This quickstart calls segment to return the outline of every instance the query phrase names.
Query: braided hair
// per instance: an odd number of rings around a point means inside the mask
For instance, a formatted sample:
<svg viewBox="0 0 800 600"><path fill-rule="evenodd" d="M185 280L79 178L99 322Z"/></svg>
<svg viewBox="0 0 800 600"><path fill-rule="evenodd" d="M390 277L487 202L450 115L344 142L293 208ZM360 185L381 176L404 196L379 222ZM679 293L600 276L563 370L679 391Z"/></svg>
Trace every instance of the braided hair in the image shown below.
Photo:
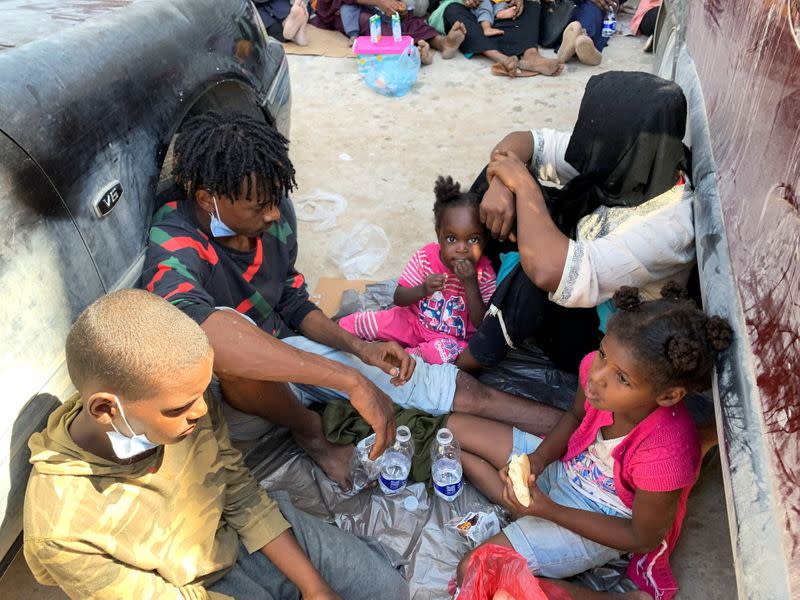
<svg viewBox="0 0 800 600"><path fill-rule="evenodd" d="M451 176L444 176L440 175L437 179L434 187L435 199L433 209L435 226L437 233L440 229L444 213L448 208L459 206L466 206L473 207L477 211L480 205L480 197L475 194L468 192L462 192L460 183L453 180Z"/></svg>
<svg viewBox="0 0 800 600"><path fill-rule="evenodd" d="M731 344L733 335L731 327L726 320L718 316L706 316L689 297L685 289L670 281L661 291L662 299L643 302L639 295L639 290L634 287L622 287L614 295L613 300L618 310L609 320L607 333L626 346L629 353L649 375L657 392L673 386L684 386L690 391L707 389L710 385L715 353L723 351Z"/></svg>
<svg viewBox="0 0 800 600"><path fill-rule="evenodd" d="M201 188L217 195L226 196L233 202L244 192L244 198L250 198L253 191L258 204L276 204L296 187L294 168L288 156L288 140L273 127L241 112L227 112L210 111L188 119L175 141L173 176L177 184L184 188L189 198L193 198L196 190Z"/></svg>

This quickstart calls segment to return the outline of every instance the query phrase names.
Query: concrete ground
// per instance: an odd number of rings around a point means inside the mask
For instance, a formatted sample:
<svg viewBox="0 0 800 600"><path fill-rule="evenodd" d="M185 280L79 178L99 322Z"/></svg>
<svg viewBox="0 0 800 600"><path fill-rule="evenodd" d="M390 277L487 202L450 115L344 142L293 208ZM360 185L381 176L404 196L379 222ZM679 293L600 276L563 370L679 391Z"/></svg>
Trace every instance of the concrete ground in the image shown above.
<svg viewBox="0 0 800 600"><path fill-rule="evenodd" d="M432 222L433 184L438 174L449 174L468 187L487 161L490 149L506 132L543 127L569 130L574 123L585 84L590 76L607 70L652 70L652 55L641 53L642 39L616 36L605 51L602 65L592 68L571 62L562 76L513 79L492 76L488 60L466 59L460 55L447 62L437 55L433 65L422 69L414 89L403 98L385 98L368 89L359 79L354 60L299 56L288 57L293 88L292 157L298 172L298 200L316 190L343 195L349 205L333 229L315 232L313 224L301 222L298 268L307 275L312 290L320 276L338 277L342 275L327 255L336 234L348 231L359 219L383 227L392 245L387 260L369 276L375 280L397 276L414 250L435 239ZM690 499L687 521L672 563L682 589L680 599L731 600L736 594L719 459L714 459L705 469ZM59 590L37 586L20 554L0 582L0 597L8 600L65 598Z"/></svg>

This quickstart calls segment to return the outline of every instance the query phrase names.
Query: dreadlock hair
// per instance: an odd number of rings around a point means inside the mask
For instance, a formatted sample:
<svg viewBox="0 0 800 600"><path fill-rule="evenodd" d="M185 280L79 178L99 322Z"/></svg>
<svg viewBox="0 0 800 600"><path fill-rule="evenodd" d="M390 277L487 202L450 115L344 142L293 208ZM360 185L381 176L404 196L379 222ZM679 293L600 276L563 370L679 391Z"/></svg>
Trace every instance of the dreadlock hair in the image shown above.
<svg viewBox="0 0 800 600"><path fill-rule="evenodd" d="M288 140L273 127L241 112L227 112L210 111L188 119L175 142L173 176L177 184L183 187L190 199L194 198L195 191L202 188L214 194L227 196L233 203L244 191L244 197L250 198L255 184L255 199L260 204L276 204L296 187L294 168L288 156Z"/></svg>
<svg viewBox="0 0 800 600"><path fill-rule="evenodd" d="M465 206L474 207L477 212L480 205L480 197L470 192L462 192L460 183L454 181L451 176L444 176L440 175L437 179L434 187L434 191L436 199L433 207L434 219L436 231L440 230L444 212L449 208L457 206Z"/></svg>
<svg viewBox="0 0 800 600"><path fill-rule="evenodd" d="M684 386L690 391L707 389L711 382L711 371L714 364L714 354L725 350L731 343L733 335L731 327L725 319L716 315L710 317L700 310L680 285L670 282L661 289L662 299L644 302L640 298L638 289L634 287L622 287L614 294L613 301L619 310L609 320L607 333L626 346L630 355L650 376L657 392L673 386Z"/></svg>

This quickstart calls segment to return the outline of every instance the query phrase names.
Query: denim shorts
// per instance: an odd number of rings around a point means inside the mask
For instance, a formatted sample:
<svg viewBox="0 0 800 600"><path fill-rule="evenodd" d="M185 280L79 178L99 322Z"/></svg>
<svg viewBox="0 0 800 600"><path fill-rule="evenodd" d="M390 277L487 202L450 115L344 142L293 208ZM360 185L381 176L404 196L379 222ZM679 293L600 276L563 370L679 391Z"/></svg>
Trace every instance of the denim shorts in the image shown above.
<svg viewBox="0 0 800 600"><path fill-rule="evenodd" d="M577 574L620 557L623 553L618 550L596 543L552 522L542 518L526 516L506 526L503 532L515 550L525 557L534 575L559 579ZM569 507L612 516L625 516L610 507L594 502L581 494L570 483L561 460L557 460L546 467L536 481L541 491L558 504ZM513 453L529 453L537 448L543 439L513 428Z"/></svg>

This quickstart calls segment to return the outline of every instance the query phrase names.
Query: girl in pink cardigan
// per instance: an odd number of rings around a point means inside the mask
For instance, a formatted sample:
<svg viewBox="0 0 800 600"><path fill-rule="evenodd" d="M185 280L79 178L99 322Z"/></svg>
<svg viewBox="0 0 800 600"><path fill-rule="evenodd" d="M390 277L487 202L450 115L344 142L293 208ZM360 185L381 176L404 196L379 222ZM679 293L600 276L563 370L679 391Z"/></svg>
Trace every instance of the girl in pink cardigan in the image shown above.
<svg viewBox="0 0 800 600"><path fill-rule="evenodd" d="M610 320L599 350L585 357L579 369L581 383L574 403L544 440L507 425L473 416L453 414L447 424L462 445L464 474L493 501L505 506L517 520L486 542L512 547L527 559L533 574L558 580L602 564L625 553L633 553L627 575L645 592L657 600L670 600L678 590L668 560L681 528L688 494L698 475L701 456L696 428L682 400L687 392L710 387L714 353L726 349L733 337L729 324L719 316L707 317L674 285L665 286L662 300L641 302L636 288L621 288L613 297L618 310ZM528 452L532 471L529 483L531 498L528 508L518 502L506 473L508 456ZM592 598L597 593L584 590L576 595L572 586L573 598ZM468 561L468 554L459 566L459 579Z"/></svg>

